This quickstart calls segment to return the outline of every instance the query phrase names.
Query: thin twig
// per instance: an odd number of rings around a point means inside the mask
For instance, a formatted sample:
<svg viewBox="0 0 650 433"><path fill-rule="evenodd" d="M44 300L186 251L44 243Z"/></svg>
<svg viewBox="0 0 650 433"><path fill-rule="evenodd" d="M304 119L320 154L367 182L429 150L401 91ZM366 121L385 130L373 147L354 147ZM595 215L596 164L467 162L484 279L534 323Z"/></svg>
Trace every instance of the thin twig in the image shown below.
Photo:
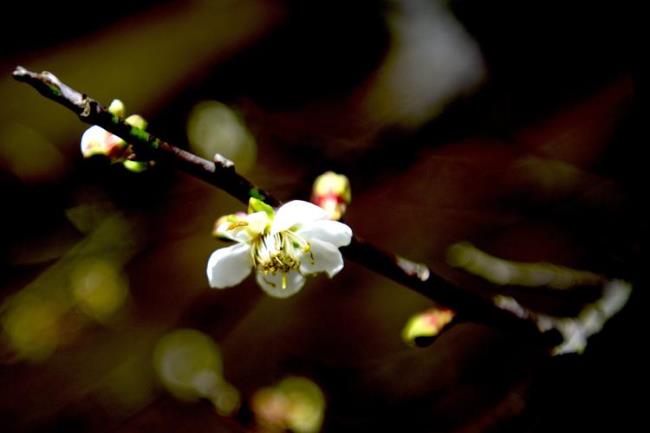
<svg viewBox="0 0 650 433"><path fill-rule="evenodd" d="M44 96L70 109L85 123L99 126L130 143L139 159L163 160L195 177L219 188L246 204L250 197L255 197L273 206L278 206L282 203L271 194L257 187L236 171L232 162L218 155L211 162L168 143L141 129L125 123L123 119L111 113L97 101L68 86L50 72L34 73L20 66L12 73L15 79L29 84ZM424 265L412 262L396 255L382 250L355 236L350 245L342 249L344 256L373 271L412 289L439 304L457 311L462 317L502 326L511 331L531 336L540 336L534 321L521 319L511 312L499 308L490 301L456 286ZM556 344L555 338L549 338L546 343L550 345Z"/></svg>

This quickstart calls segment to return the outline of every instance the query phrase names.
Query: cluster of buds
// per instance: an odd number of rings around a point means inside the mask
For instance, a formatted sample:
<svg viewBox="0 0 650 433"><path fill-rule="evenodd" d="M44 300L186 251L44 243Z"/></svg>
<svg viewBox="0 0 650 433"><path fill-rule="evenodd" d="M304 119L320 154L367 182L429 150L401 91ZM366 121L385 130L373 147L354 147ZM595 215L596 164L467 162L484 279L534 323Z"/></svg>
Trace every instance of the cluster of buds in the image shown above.
<svg viewBox="0 0 650 433"><path fill-rule="evenodd" d="M328 171L317 178L313 185L311 201L320 207L325 210L331 220L338 220L342 218L345 213L347 207L351 201L351 192L350 183L347 176Z"/></svg>
<svg viewBox="0 0 650 433"><path fill-rule="evenodd" d="M149 166L148 162L135 160L135 155L132 149L125 140L111 133L100 127L95 125L87 129L82 136L81 141L81 151L84 157L87 158L97 155L102 155L108 158L113 163L122 163L127 170L134 172L142 172ZM146 129L147 123L144 118L136 114L132 114L125 119L125 123L135 128ZM108 111L115 116L121 118L125 116L125 107L122 101L115 99L110 104Z"/></svg>

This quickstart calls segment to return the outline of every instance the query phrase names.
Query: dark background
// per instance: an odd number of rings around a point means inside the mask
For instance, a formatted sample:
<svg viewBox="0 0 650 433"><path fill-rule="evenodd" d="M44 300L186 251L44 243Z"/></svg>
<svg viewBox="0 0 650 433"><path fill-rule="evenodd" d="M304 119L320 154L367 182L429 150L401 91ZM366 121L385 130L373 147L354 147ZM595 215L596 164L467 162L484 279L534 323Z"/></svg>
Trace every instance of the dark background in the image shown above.
<svg viewBox="0 0 650 433"><path fill-rule="evenodd" d="M645 85L639 14L629 2L545 1L352 2L250 1L240 2L173 2L123 1L74 7L59 3L24 2L5 7L2 19L0 145L9 150L17 123L49 141L54 157L29 146L0 154L2 253L0 268L2 315L24 289L53 300L65 289L66 277L46 273L89 234L71 221L69 210L81 205L120 212L130 230L105 248L120 248L132 238L135 245L122 265L129 282L129 305L116 323L104 324L81 319L73 307L56 317L57 344L44 359L25 361L4 338L0 368L0 431L237 431L239 423L254 429L248 407L232 420L217 416L207 403L178 403L156 384L150 358L157 338L174 327L192 327L212 336L222 349L226 379L241 391L245 406L253 392L289 374L307 375L320 385L327 398L324 432L367 431L626 431L643 424L645 279L640 258L646 227L643 149L647 141L642 114ZM590 340L585 354L548 358L533 344L503 330L472 322L458 323L425 349L409 349L399 338L407 318L431 305L427 299L350 263L333 281L319 276L293 298L283 301L264 297L251 279L226 291L209 291L204 271L208 255L220 245L209 236L215 218L242 208L223 193L163 165L137 176L99 158L82 160L77 141L85 127L72 116L9 77L16 64L52 71L72 86L106 103L116 96L150 121L150 131L182 147L187 146L186 119L195 102L214 98L234 108L257 139L257 164L246 175L284 200L308 197L312 178L330 168L346 174L352 181L353 201L346 219L356 234L394 252L424 263L462 285L469 281L444 263L445 248L464 239L493 254L512 260L550 262L632 281L636 288L627 307ZM396 93L386 92L382 75L401 47L391 16L403 17L403 30L427 14L454 18L454 28L471 38L480 56L467 83L447 81L444 55L429 74L443 92L432 96L411 77L393 71ZM18 158L44 162L36 171L21 171ZM470 56L462 47L448 46L449 59ZM422 99L430 113L404 109ZM415 53L412 66L428 62ZM421 44L448 43L443 37ZM539 161L531 169L520 162ZM119 385L106 387L118 375Z"/></svg>

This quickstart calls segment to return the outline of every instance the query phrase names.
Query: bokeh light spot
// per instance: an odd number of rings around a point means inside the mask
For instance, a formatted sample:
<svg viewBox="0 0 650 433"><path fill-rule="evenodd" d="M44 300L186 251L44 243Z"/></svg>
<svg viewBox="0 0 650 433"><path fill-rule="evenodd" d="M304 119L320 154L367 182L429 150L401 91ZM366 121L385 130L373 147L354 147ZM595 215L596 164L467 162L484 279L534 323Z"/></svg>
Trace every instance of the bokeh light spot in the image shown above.
<svg viewBox="0 0 650 433"><path fill-rule="evenodd" d="M54 352L61 340L61 332L60 325L61 309L55 303L31 296L21 296L13 299L6 311L2 314L1 321L7 343L18 359L22 359L36 362L45 360Z"/></svg>
<svg viewBox="0 0 650 433"><path fill-rule="evenodd" d="M33 129L21 124L12 123L4 125L0 128L0 166L9 171L26 183L39 183L56 181L64 174L66 166L64 158L57 147Z"/></svg>
<svg viewBox="0 0 650 433"><path fill-rule="evenodd" d="M233 386L226 382L222 375L222 358L217 344L208 336L198 331L191 329L178 329L167 334L160 339L154 351L154 367L161 382L166 389L176 397L183 400L195 400L201 398L205 398L211 401L215 407L216 411L222 415L230 415L240 407L240 398L239 393Z"/></svg>
<svg viewBox="0 0 650 433"><path fill-rule="evenodd" d="M128 296L128 282L117 266L105 260L89 259L78 263L71 273L71 285L73 296L82 312L101 323L112 319L125 303Z"/></svg>
<svg viewBox="0 0 650 433"><path fill-rule="evenodd" d="M187 124L187 135L191 149L200 156L209 160L213 159L215 154L220 154L234 162L238 171L244 173L248 172L254 166L256 157L256 144L255 139L237 114L227 106L217 101L204 101L195 105L190 113Z"/></svg>
<svg viewBox="0 0 650 433"><path fill-rule="evenodd" d="M262 388L255 393L252 399L252 407L257 421L262 428L272 432L281 429L287 429L299 433L314 433L319 431L323 422L325 407L325 398L317 384L307 378L299 377L287 377L274 387Z"/></svg>

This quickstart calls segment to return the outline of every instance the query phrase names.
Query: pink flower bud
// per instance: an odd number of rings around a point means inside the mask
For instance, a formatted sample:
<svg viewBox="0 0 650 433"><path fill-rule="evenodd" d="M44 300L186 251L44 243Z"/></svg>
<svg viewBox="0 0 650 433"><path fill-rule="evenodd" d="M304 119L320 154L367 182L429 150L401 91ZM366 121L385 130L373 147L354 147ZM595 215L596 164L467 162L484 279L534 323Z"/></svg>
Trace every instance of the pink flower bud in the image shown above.
<svg viewBox="0 0 650 433"><path fill-rule="evenodd" d="M341 219L345 213L347 206L351 201L351 189L349 180L345 175L337 174L331 171L328 171L317 178L314 183L312 191L312 196L311 201L326 211L330 219L335 220Z"/></svg>

